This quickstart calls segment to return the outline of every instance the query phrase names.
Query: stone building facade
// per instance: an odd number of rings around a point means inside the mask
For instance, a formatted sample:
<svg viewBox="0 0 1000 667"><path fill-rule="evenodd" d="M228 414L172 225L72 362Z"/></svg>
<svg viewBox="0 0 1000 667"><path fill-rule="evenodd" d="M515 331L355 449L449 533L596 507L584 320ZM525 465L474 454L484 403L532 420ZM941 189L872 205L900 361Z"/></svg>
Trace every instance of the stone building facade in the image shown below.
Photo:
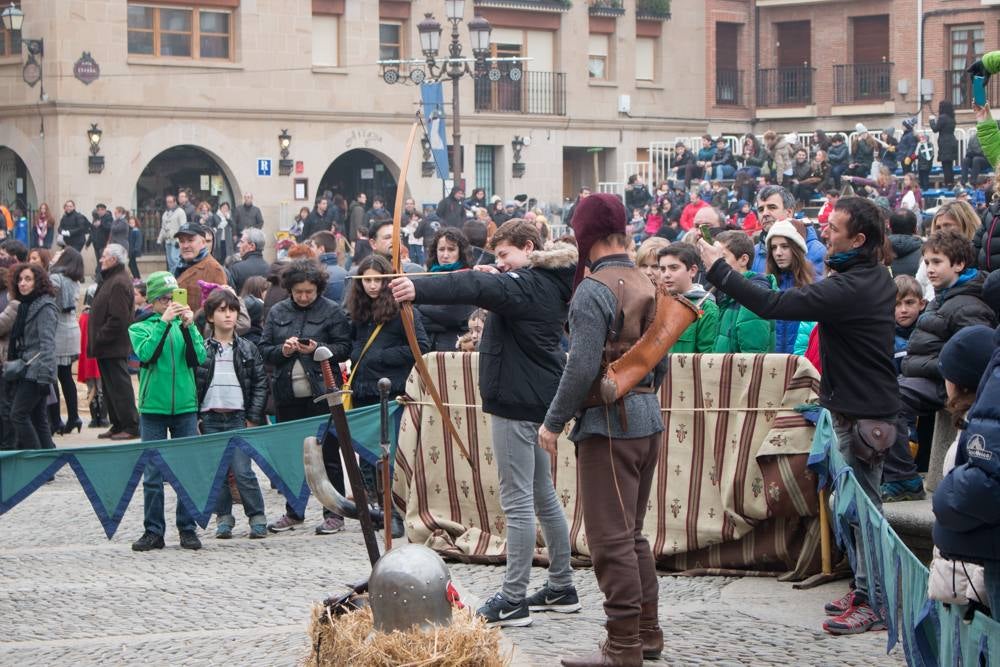
<svg viewBox="0 0 1000 667"><path fill-rule="evenodd" d="M155 212L168 189L184 186L214 203L253 194L270 230L286 227L301 206L310 206L322 188L340 192L350 200L358 190L392 196L420 95L417 86L385 83L377 60L419 57L418 22L431 11L444 26L443 50L451 32L439 0L20 0L25 19L20 36L5 33L0 56L0 147L1 200L20 199L32 209L44 200L57 212L68 198L88 213L96 202ZM620 165L653 139L704 131L704 61L677 55L701 50L704 6L699 2L675 2L671 16L637 15L634 2L623 9L590 8L586 3L524 0L468 0L464 19L483 15L492 22L492 54L527 58L521 83L460 82L466 189L481 186L508 199L522 192L557 206L581 186L620 180ZM411 153L406 192L420 202L436 202L442 195L442 180L424 176L420 144ZM30 88L21 78L28 53L17 51L11 37L43 39L42 82ZM88 130L95 123L101 131L102 172L90 174ZM88 85L74 77L74 66L86 51L100 67L100 77ZM290 134L290 174L279 176L279 133ZM523 176L515 177L512 142L515 136L528 139L521 153ZM445 83L446 114L451 112L451 83ZM465 24L460 26L465 54L471 51ZM264 175L260 159L271 159L271 175Z"/></svg>
<svg viewBox="0 0 1000 667"><path fill-rule="evenodd" d="M419 58L418 22L430 12L445 26L442 51L450 37L443 0L20 0L26 18L20 35L0 32L0 200L35 207L44 200L57 212L67 198L87 213L98 201L146 212L151 230L164 193L183 185L214 204L253 193L271 231L288 226L297 211L327 189L351 198L359 191L393 197L419 95L416 86L384 83L378 60ZM465 54L471 51L466 23L477 14L492 22L491 57L527 57L521 82L463 80L460 85L464 183L509 198L524 192L556 207L584 185L623 181L649 154L648 145L711 132L850 130L859 122L878 129L919 113L924 120L943 98L957 103L959 125L972 123L963 69L976 55L1000 45L1000 0L675 0L671 3L642 0L467 0L460 32ZM414 147L406 177L407 193L419 202L436 202L442 195L442 180L425 175L421 146ZM101 131L102 171L91 174L88 131L94 123ZM86 84L73 74L86 52L100 68L100 78ZM279 170L281 131L290 134L288 175ZM44 39L44 53L35 56L22 49L17 40ZM514 137L525 140L520 164L514 165ZM38 71L25 65L40 65L41 81L30 87L23 80ZM989 91L999 107L1000 80ZM928 79L933 90L921 96L921 79ZM445 83L446 113L450 113L451 87ZM272 161L267 176L260 159Z"/></svg>

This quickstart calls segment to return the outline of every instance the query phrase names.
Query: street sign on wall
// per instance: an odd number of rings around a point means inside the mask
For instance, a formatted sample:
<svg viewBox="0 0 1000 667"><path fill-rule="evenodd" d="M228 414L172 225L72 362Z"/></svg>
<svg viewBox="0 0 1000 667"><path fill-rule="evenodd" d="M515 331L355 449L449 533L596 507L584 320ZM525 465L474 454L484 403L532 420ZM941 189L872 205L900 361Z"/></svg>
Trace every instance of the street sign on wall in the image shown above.
<svg viewBox="0 0 1000 667"><path fill-rule="evenodd" d="M257 175L260 177L268 177L272 175L272 160L269 158L257 158Z"/></svg>

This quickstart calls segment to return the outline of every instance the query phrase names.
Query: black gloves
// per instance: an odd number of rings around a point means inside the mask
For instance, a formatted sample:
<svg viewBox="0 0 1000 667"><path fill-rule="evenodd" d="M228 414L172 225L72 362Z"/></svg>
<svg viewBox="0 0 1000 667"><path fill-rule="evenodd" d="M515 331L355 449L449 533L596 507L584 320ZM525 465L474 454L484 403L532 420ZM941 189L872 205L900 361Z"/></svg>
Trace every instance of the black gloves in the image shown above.
<svg viewBox="0 0 1000 667"><path fill-rule="evenodd" d="M981 59L979 59L972 63L966 71L972 76L980 76L984 78L984 84L988 82L991 76L990 71L989 73Z"/></svg>

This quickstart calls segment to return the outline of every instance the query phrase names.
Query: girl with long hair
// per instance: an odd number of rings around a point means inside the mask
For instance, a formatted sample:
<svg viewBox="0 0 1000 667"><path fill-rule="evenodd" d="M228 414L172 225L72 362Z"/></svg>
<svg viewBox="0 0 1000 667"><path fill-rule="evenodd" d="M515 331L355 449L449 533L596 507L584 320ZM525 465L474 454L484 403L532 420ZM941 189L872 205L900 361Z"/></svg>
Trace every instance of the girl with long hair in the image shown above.
<svg viewBox="0 0 1000 667"><path fill-rule="evenodd" d="M37 264L47 271L48 271L52 260L52 252L47 248L39 247L35 247L30 250L28 258L28 263Z"/></svg>
<svg viewBox="0 0 1000 667"><path fill-rule="evenodd" d="M381 378L388 378L391 383L390 398L406 393L406 382L414 363L414 357L409 345L400 314L400 307L389 288L389 279L381 276L393 273L390 263L378 254L365 257L358 266L357 279L350 281L345 306L350 322L352 343L350 384L353 408L379 403L380 398L378 383ZM377 498L375 467L362 459L360 467L369 499ZM419 315L414 316L416 338L421 354L430 351L431 347ZM393 512L393 533L401 533L402 523ZM451 350L455 349L454 339Z"/></svg>
<svg viewBox="0 0 1000 667"><path fill-rule="evenodd" d="M58 310L48 274L40 265L21 263L11 268L9 272L10 299L21 301L11 334L8 349L8 363L17 360L24 362L18 377L12 380L5 377L6 389L10 404L10 422L15 433L18 449L54 449L46 407L51 385L56 379L56 365L55 340L58 317Z"/></svg>
<svg viewBox="0 0 1000 667"><path fill-rule="evenodd" d="M250 329L242 336L255 344L259 343L263 325L264 313L264 297L270 285L267 279L262 276L250 276L245 282L239 295L247 309L250 320Z"/></svg>
<svg viewBox="0 0 1000 667"><path fill-rule="evenodd" d="M844 177L850 182L855 185L861 185L868 186L870 192L876 197L883 197L887 200L890 210L897 208L899 204L900 197L897 184L894 175L890 172L889 168L883 165L878 168L878 173L875 180L856 176Z"/></svg>
<svg viewBox="0 0 1000 667"><path fill-rule="evenodd" d="M470 313L474 310L474 306L462 304L449 304L447 305L424 305L416 306L422 317L424 326L428 336L431 350L440 351L454 351L458 338L466 332ZM429 270L436 273L468 270L472 264L471 244L465 234L457 228L443 227L435 234L428 250L426 265Z"/></svg>
<svg viewBox="0 0 1000 667"><path fill-rule="evenodd" d="M60 388L66 404L67 417L64 423L59 418L59 402L55 402L56 424L61 426L56 433L63 435L70 433L75 428L79 433L83 424L78 412L78 400L76 384L73 377L72 366L79 356L81 340L81 333L76 312L76 306L84 275L84 264L81 254L71 246L67 246L56 257L51 267L50 276L56 302L59 311L55 335L55 348L58 384L55 386L57 398Z"/></svg>
<svg viewBox="0 0 1000 667"><path fill-rule="evenodd" d="M766 262L766 273L775 276L780 291L807 286L815 282L815 268L807 257L807 247L804 239L789 221L783 220L773 224L768 233L766 241L768 250ZM775 320L776 343L775 352L782 354L793 354L800 324L799 320Z"/></svg>
<svg viewBox="0 0 1000 667"><path fill-rule="evenodd" d="M53 218L47 203L40 203L34 222L29 230L29 240L28 247L51 247L54 237L55 220Z"/></svg>

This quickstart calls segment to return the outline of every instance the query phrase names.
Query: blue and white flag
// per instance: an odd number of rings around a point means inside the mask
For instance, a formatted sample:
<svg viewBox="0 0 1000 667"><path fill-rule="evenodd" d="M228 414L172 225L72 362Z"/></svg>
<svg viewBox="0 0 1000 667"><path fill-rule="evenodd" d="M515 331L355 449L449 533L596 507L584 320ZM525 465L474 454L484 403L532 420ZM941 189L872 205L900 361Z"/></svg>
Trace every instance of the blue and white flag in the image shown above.
<svg viewBox="0 0 1000 667"><path fill-rule="evenodd" d="M438 177L446 181L450 176L448 149L445 124L445 109L442 83L438 82L421 84L420 88L424 115L427 120L427 131L432 153L435 162Z"/></svg>

